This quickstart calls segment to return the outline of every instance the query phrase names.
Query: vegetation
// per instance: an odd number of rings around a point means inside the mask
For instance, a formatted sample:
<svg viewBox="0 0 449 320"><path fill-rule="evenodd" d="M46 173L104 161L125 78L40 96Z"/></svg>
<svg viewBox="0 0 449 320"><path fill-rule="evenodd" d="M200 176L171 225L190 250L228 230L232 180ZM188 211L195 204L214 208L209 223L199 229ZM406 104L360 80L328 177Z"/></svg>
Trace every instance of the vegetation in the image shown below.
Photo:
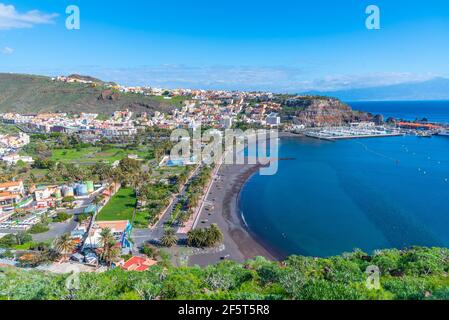
<svg viewBox="0 0 449 320"><path fill-rule="evenodd" d="M89 219L92 217L92 213L84 213L76 215L76 220L79 224L80 223Z"/></svg>
<svg viewBox="0 0 449 320"><path fill-rule="evenodd" d="M100 212L98 216L97 220L102 221L127 220L132 220L133 212L136 205L136 194L132 188L121 188L112 198L104 208Z"/></svg>
<svg viewBox="0 0 449 320"><path fill-rule="evenodd" d="M32 226L29 231L32 234L37 234L44 233L50 230L48 224L41 222Z"/></svg>
<svg viewBox="0 0 449 320"><path fill-rule="evenodd" d="M101 248L102 252L101 253L101 259L107 263L111 267L112 263L116 261L120 255L120 247L116 245L117 243L110 229L108 228L107 228L102 230L100 234L101 238L102 247Z"/></svg>
<svg viewBox="0 0 449 320"><path fill-rule="evenodd" d="M219 228L216 224L212 224L209 228L198 229L194 229L188 232L188 236L187 243L189 246L202 248L207 247L212 247L223 241L223 234Z"/></svg>
<svg viewBox="0 0 449 320"><path fill-rule="evenodd" d="M179 201L173 209L170 218L167 223L170 226L183 225L190 219L198 205L200 200L204 193L204 191L210 180L212 172L212 168L208 166L203 166L200 170L198 174L191 180L186 190L184 198Z"/></svg>
<svg viewBox="0 0 449 320"><path fill-rule="evenodd" d="M100 215L100 220L130 219L135 227L145 227L155 223L174 195L181 190L194 166L158 168L159 160L171 150L173 143L169 140L170 131L153 127L141 131L134 137L120 141L102 139L94 143L87 143L83 141L75 134L71 135L62 133L36 134L31 134L31 143L22 149L21 154L32 156L35 161L33 165L26 164L22 165L10 166L0 163L0 182L10 181L14 179L22 179L26 185L41 184L70 184L81 181L90 181L111 183L115 182L120 183L124 188L120 191L128 194L118 194L113 200L118 202L109 204ZM70 209L74 206L74 197L64 197L63 206ZM128 153L140 156L141 161L134 160L127 157ZM36 229L44 230L44 226L40 225ZM118 166L110 164L119 160Z"/></svg>
<svg viewBox="0 0 449 320"><path fill-rule="evenodd" d="M65 212L59 212L52 220L57 223L64 222L68 220L73 216Z"/></svg>
<svg viewBox="0 0 449 320"><path fill-rule="evenodd" d="M180 106L185 98L178 98L174 100L166 100L161 98L129 93L126 94L118 93L115 99L102 99L101 97L103 92L108 90L103 82L99 82L95 85L90 84L68 83L57 81L53 81L47 77L30 75L10 74L0 74L0 90L3 94L3 98L0 102L0 112L36 113L37 112L66 112L70 113L76 110L78 112L96 113L108 115L115 110L121 110L128 108L137 112L165 111L166 112Z"/></svg>
<svg viewBox="0 0 449 320"><path fill-rule="evenodd" d="M65 258L69 258L68 257L73 251L75 247L75 242L71 239L70 234L67 233L60 236L60 237L56 239L53 245L55 250L61 255Z"/></svg>
<svg viewBox="0 0 449 320"><path fill-rule="evenodd" d="M32 241L32 236L28 233L22 232L20 232L16 234L9 234L0 239L0 248L11 248L15 246L20 245L19 246Z"/></svg>
<svg viewBox="0 0 449 320"><path fill-rule="evenodd" d="M176 244L178 240L176 236L175 232L172 227L168 227L164 229L164 235L161 237L160 242L161 245L167 247L172 247Z"/></svg>
<svg viewBox="0 0 449 320"><path fill-rule="evenodd" d="M416 248L404 250L389 250L377 251L371 255L358 251L328 258L318 258L293 256L281 263L267 261L262 257L240 264L229 260L204 268L194 267L152 266L148 272L128 272L118 269L111 270L103 273L80 273L80 288L73 293L73 298L83 300L116 299L265 299L331 300L410 299L416 300L435 299L447 299L449 292L449 283L447 276L449 269L449 250L440 248ZM64 282L70 274L62 275L8 268L2 268L0 272L0 299L66 299L71 296ZM371 265L377 265L381 272L379 289L370 289L366 286L367 279L366 268Z"/></svg>

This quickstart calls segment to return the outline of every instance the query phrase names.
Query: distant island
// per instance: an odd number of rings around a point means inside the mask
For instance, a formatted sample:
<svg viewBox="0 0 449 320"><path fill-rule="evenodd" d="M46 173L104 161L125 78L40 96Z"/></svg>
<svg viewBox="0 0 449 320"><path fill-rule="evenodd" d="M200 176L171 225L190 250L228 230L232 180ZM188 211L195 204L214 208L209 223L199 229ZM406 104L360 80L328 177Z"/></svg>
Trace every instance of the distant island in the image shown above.
<svg viewBox="0 0 449 320"><path fill-rule="evenodd" d="M350 89L334 91L315 91L307 92L306 94L328 95L336 97L344 101L396 101L419 100L449 100L449 79L445 78L435 78L430 80L419 82L412 82L393 85Z"/></svg>

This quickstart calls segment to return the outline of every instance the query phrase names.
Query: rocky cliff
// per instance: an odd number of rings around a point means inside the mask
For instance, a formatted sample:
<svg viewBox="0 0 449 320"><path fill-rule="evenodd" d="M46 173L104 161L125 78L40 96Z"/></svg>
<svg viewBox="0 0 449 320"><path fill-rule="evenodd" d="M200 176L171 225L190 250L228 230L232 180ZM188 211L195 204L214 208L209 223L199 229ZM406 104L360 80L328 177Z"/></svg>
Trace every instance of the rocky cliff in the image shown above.
<svg viewBox="0 0 449 320"><path fill-rule="evenodd" d="M303 124L309 127L336 126L344 125L356 121L366 121L372 119L372 115L365 113L352 110L349 106L337 99L326 97L297 97L286 100L284 103L286 114L289 117L296 123Z"/></svg>

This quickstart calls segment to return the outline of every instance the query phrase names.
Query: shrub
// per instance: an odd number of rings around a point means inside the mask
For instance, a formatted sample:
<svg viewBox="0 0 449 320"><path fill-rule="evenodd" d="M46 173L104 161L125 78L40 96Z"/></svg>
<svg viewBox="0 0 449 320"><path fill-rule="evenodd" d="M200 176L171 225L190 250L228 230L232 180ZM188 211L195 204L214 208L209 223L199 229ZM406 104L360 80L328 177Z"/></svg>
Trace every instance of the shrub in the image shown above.
<svg viewBox="0 0 449 320"><path fill-rule="evenodd" d="M32 228L28 231L32 234L37 234L44 233L50 230L47 224L42 223L38 223L31 227Z"/></svg>
<svg viewBox="0 0 449 320"><path fill-rule="evenodd" d="M57 222L58 223L66 221L72 217L71 215L65 212L60 212L53 218L53 222Z"/></svg>
<svg viewBox="0 0 449 320"><path fill-rule="evenodd" d="M157 254L157 250L152 245L145 243L141 250L141 253L146 255L147 257L152 258Z"/></svg>

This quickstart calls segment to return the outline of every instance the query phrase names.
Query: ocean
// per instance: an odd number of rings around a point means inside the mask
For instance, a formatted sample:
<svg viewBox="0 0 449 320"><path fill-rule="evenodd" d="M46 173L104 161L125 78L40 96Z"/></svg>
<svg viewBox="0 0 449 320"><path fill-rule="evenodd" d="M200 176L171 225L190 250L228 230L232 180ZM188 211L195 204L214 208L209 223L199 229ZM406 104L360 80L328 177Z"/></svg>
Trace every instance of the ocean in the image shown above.
<svg viewBox="0 0 449 320"><path fill-rule="evenodd" d="M378 102L345 102L356 110L370 112L374 114L384 114L385 120L390 117L412 121L418 119L420 120L425 118L432 122L449 123L449 101L382 101Z"/></svg>
<svg viewBox="0 0 449 320"><path fill-rule="evenodd" d="M280 161L278 174L271 176L254 175L245 184L240 195L239 208L250 230L257 238L282 255L298 254L312 256L332 256L358 248L368 252L378 249L391 248L403 248L416 245L449 247L449 138L438 136L427 138L405 136L328 142L306 138L281 138L280 143L279 158L292 159ZM393 114L407 114L401 108L394 109ZM377 111L386 106L377 105ZM425 111L417 116L426 116ZM440 110L436 114L446 114Z"/></svg>

